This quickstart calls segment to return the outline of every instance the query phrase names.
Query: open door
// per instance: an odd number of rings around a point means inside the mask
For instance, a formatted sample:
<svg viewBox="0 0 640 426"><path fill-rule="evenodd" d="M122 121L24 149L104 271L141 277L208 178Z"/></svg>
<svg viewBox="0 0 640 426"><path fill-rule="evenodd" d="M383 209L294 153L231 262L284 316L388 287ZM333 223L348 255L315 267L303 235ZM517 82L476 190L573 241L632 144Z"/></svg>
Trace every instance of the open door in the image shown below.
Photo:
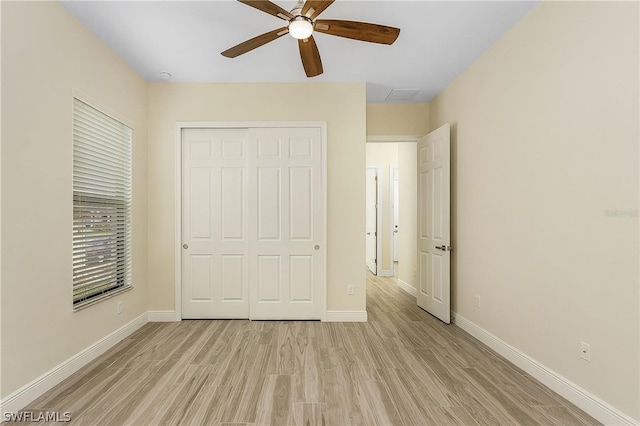
<svg viewBox="0 0 640 426"><path fill-rule="evenodd" d="M368 268L373 274L377 275L377 231L378 223L377 219L378 201L378 175L377 168L373 167L367 167L366 172L366 263Z"/></svg>
<svg viewBox="0 0 640 426"><path fill-rule="evenodd" d="M391 167L391 173L392 178L391 187L393 204L392 208L393 222L393 255L394 269L395 267L395 263L399 261L399 249L398 245L400 237L399 232L399 171L398 167ZM397 274L398 270L394 272Z"/></svg>
<svg viewBox="0 0 640 426"><path fill-rule="evenodd" d="M451 251L450 238L450 125L446 124L420 139L417 144L417 153L418 225L418 244L417 276L418 284L417 305L446 323L450 323L450 255Z"/></svg>

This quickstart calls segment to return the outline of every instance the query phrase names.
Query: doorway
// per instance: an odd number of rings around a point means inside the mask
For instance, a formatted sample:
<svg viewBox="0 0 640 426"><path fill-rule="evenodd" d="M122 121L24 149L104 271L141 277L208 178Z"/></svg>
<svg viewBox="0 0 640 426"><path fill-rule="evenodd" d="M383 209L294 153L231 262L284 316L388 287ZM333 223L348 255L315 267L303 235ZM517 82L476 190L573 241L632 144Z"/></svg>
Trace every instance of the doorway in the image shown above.
<svg viewBox="0 0 640 426"><path fill-rule="evenodd" d="M399 268L399 252L400 230L400 217L399 210L400 196L399 173L399 168L396 166L391 166L390 193L390 199L392 203L391 209L392 221L392 242L391 246L392 252L391 259L392 257L392 268L393 276L397 277Z"/></svg>
<svg viewBox="0 0 640 426"><path fill-rule="evenodd" d="M378 267L379 267L378 259L382 251L380 246L381 240L379 237L381 233L382 220L381 219L382 209L380 204L381 200L380 193L380 182L381 168L376 166L366 167L366 264L369 271L375 275L379 273Z"/></svg>
<svg viewBox="0 0 640 426"><path fill-rule="evenodd" d="M376 143L367 145L367 169L368 173L367 180L367 219L373 214L371 207L374 203L370 201L370 189L372 185L372 169L376 170L377 195L376 212L378 223L376 236L377 248L377 266L374 274L380 276L394 276L393 259L393 244L394 210L393 190L391 186L391 179L392 169L398 167L398 143ZM367 234L367 241L371 241L373 236ZM367 227L367 233L371 232Z"/></svg>
<svg viewBox="0 0 640 426"><path fill-rule="evenodd" d="M378 256L378 276L397 277L397 285L414 296L416 295L416 228L417 221L416 158L416 143L417 137L397 137L383 136L379 137L369 136L367 142L367 167L380 167L379 183L381 200L379 204L382 224L379 235L381 249Z"/></svg>

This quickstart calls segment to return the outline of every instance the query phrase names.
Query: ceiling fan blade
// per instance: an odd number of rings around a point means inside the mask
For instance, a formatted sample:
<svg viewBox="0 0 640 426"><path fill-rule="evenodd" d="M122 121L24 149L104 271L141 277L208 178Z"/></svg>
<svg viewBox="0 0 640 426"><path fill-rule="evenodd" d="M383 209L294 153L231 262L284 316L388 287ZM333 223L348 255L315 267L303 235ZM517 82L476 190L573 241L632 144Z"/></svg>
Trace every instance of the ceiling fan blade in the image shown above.
<svg viewBox="0 0 640 426"><path fill-rule="evenodd" d="M274 40L288 33L287 27L284 27L265 33L243 42L224 51L221 54L226 57L230 58L234 58L248 52Z"/></svg>
<svg viewBox="0 0 640 426"><path fill-rule="evenodd" d="M269 14L280 18L284 20L288 20L293 18L292 14L279 6L267 0L237 0L240 2Z"/></svg>
<svg viewBox="0 0 640 426"><path fill-rule="evenodd" d="M363 41L384 44L393 44L399 35L401 29L382 25L354 21L336 20L316 20L314 29L315 31L337 36Z"/></svg>
<svg viewBox="0 0 640 426"><path fill-rule="evenodd" d="M334 2L336 0L307 0L304 5L301 12L302 15L307 16L307 14L310 13L308 16L310 19L314 19Z"/></svg>
<svg viewBox="0 0 640 426"><path fill-rule="evenodd" d="M307 77L314 77L323 73L322 63L318 49L313 36L311 36L307 39L303 40L302 39L298 40L299 48L302 61Z"/></svg>

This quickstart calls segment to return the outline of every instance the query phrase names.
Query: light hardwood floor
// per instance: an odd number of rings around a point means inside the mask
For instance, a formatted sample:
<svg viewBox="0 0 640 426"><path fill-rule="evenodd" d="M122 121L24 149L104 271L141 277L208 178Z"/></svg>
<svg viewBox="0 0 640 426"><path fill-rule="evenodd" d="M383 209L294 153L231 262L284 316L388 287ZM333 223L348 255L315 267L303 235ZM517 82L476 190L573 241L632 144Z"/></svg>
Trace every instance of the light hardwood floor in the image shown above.
<svg viewBox="0 0 640 426"><path fill-rule="evenodd" d="M35 411L71 411L73 424L84 425L206 425L229 424L322 425L595 425L596 421L500 357L454 325L445 325L418 308L414 299L396 286L394 278L377 278L369 275L367 292L368 323L272 322L230 320L190 321L148 324L26 408Z"/></svg>

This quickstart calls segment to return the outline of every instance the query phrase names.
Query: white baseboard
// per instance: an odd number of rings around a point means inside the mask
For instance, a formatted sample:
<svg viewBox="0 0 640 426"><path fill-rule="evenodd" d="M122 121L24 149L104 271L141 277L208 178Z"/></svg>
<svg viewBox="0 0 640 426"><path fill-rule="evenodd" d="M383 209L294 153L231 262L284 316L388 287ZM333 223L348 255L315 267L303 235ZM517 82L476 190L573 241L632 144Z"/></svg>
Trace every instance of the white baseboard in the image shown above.
<svg viewBox="0 0 640 426"><path fill-rule="evenodd" d="M560 395L605 425L619 425L632 426L640 424L638 420L633 419L549 368L470 321L456 313L452 311L452 321L459 327L517 366Z"/></svg>
<svg viewBox="0 0 640 426"><path fill-rule="evenodd" d="M176 310L165 310L161 311L148 311L148 322L173 322L182 320L178 316Z"/></svg>
<svg viewBox="0 0 640 426"><path fill-rule="evenodd" d="M366 309L362 311L327 311L326 320L328 322L367 322L367 314Z"/></svg>
<svg viewBox="0 0 640 426"><path fill-rule="evenodd" d="M380 270L377 275L381 277L390 277L394 276L394 274L393 270Z"/></svg>
<svg viewBox="0 0 640 426"><path fill-rule="evenodd" d="M414 297L417 297L417 289L412 286L409 284L399 279L397 281L399 287L406 292Z"/></svg>
<svg viewBox="0 0 640 426"><path fill-rule="evenodd" d="M0 403L0 413L11 412L17 412L64 380L134 332L147 323L147 311L141 315L118 329L42 375L6 397Z"/></svg>

